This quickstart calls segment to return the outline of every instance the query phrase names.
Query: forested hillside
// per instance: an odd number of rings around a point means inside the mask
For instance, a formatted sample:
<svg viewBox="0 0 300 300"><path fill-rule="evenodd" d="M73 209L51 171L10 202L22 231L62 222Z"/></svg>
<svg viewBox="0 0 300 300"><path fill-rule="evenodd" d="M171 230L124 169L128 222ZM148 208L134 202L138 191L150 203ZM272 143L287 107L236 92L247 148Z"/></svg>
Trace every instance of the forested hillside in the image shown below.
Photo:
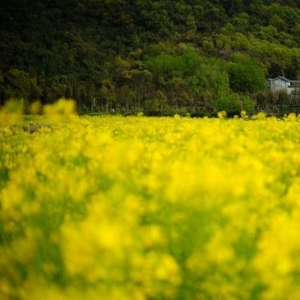
<svg viewBox="0 0 300 300"><path fill-rule="evenodd" d="M49 103L61 97L74 98L81 112L102 111L133 112L137 111L211 114L221 110L236 112L242 110L253 111L257 100L266 105L275 101L272 96L261 93L266 89L266 78L283 75L291 79L300 79L300 1L238 0L177 0L144 1L138 0L63 0L1 0L0 8L0 104L11 98L24 99L25 107L38 98L43 103Z"/></svg>

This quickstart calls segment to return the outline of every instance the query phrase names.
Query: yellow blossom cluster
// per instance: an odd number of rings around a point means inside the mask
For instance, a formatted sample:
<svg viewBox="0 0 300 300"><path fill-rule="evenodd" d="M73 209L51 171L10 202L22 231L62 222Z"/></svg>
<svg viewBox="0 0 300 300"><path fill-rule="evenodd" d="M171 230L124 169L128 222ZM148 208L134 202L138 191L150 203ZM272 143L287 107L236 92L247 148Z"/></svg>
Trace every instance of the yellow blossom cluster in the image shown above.
<svg viewBox="0 0 300 300"><path fill-rule="evenodd" d="M145 300L168 299L299 299L300 261L300 120L295 114L281 119L267 118L261 114L254 117L227 119L225 115L214 119L169 118L125 117L117 116L79 117L74 112L74 106L70 101L62 100L55 105L45 107L43 116L22 117L21 112L4 108L0 113L9 123L0 122L0 300L73 299ZM34 133L24 129L33 124L35 128Z"/></svg>

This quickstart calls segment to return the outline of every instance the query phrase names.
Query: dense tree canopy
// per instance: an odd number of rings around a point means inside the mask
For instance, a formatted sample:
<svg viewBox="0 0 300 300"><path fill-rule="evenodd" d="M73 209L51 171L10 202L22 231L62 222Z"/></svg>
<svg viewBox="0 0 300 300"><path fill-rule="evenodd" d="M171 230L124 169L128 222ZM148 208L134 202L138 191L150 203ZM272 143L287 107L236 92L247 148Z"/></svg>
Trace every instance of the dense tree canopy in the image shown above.
<svg viewBox="0 0 300 300"><path fill-rule="evenodd" d="M23 99L27 104L39 98L43 103L49 103L60 97L72 97L76 100L81 111L99 110L114 111L133 111L142 110L150 112L157 111L197 112L205 114L215 113L221 103L242 101L264 89L266 77L283 75L293 79L300 79L300 2L291 0L251 0L218 1L198 0L193 1L183 0L174 1L166 0L147 1L137 0L80 0L76 1L66 0L20 0L16 2L2 0L0 4L0 104L13 97Z"/></svg>

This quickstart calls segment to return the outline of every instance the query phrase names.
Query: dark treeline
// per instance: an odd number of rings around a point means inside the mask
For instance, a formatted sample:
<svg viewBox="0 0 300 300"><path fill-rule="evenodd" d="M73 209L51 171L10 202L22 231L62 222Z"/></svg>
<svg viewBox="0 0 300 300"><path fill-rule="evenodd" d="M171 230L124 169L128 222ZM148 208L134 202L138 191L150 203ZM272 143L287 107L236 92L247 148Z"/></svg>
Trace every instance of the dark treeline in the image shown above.
<svg viewBox="0 0 300 300"><path fill-rule="evenodd" d="M144 111L148 113L186 113L213 114L222 109L232 113L244 110L251 112L262 103L270 109L283 106L278 103L285 97L275 97L266 93L266 78L282 75L292 79L300 79L300 1L234 0L227 1L185 0L171 1L111 0L21 0L15 1L1 0L0 8L0 104L11 98L23 99L25 106L38 99L44 103L50 103L61 97L74 98L81 112L109 111L128 112Z"/></svg>

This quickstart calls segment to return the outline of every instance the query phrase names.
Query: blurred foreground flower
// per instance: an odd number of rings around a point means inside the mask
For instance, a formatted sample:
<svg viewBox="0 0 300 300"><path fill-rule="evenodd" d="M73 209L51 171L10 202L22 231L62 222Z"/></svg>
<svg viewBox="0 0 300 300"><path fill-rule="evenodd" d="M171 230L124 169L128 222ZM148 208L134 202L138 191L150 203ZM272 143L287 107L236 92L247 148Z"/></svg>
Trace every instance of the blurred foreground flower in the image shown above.
<svg viewBox="0 0 300 300"><path fill-rule="evenodd" d="M0 126L3 127L9 127L9 126L18 124L23 119L22 115L23 105L22 100L13 99L5 103L5 105L1 108L0 113Z"/></svg>

